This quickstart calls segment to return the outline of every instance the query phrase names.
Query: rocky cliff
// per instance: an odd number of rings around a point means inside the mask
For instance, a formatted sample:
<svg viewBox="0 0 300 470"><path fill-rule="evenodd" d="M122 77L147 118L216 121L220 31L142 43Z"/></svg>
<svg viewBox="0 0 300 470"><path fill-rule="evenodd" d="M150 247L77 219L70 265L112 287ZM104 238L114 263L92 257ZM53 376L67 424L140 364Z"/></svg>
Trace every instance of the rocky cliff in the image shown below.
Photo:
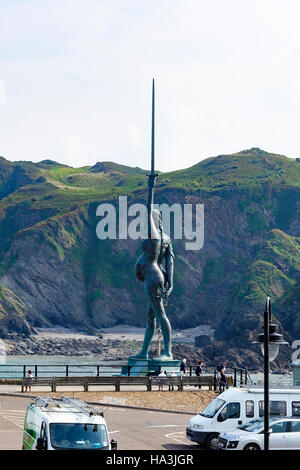
<svg viewBox="0 0 300 470"><path fill-rule="evenodd" d="M99 240L96 235L97 216L96 209L101 202L110 202L117 207L118 195L128 195L128 203L145 201L147 179L143 170L105 162L98 163L92 167L72 168L47 160L36 164L29 162L9 162L1 157L0 174L0 251L1 255L0 276L0 336L7 338L12 331L27 334L36 327L65 326L89 331L122 323L145 326L145 307L143 285L135 279L134 264L140 252L140 240ZM168 308L168 315L174 328L187 328L207 323L216 329L215 338L230 347L248 347L260 327L259 319L263 312L266 294L271 296L274 314L291 339L300 338L299 289L300 255L300 224L299 209L300 161L253 148L236 154L209 158L188 169L159 175L156 190L156 203L204 204L205 218L205 239L203 248L198 251L186 251L185 240L174 240L175 262L175 284Z"/></svg>

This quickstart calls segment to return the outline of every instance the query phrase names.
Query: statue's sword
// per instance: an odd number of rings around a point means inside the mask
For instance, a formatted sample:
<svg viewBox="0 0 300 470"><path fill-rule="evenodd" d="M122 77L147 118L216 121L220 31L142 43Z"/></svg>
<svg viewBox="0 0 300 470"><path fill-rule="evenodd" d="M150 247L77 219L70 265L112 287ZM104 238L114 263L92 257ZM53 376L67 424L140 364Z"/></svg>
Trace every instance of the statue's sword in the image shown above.
<svg viewBox="0 0 300 470"><path fill-rule="evenodd" d="M154 192L153 188L155 183L155 180L158 175L159 174L155 172L155 164L154 166L155 160L155 83L153 78L152 87L152 120L151 143L151 171L149 175L148 174L149 180L149 191L151 192L151 196L153 203L154 196ZM168 305L168 297L165 293L165 289L163 285L162 287L159 296L163 297L164 301L164 305ZM158 333L160 333L160 327L158 327ZM153 184L150 184L150 180L151 182Z"/></svg>
<svg viewBox="0 0 300 470"><path fill-rule="evenodd" d="M151 142L151 171L149 175L148 174L149 179L153 182L152 187L154 186L155 179L158 175L159 174L155 172L155 163L154 165L155 159L155 83L153 78L152 87L152 121Z"/></svg>

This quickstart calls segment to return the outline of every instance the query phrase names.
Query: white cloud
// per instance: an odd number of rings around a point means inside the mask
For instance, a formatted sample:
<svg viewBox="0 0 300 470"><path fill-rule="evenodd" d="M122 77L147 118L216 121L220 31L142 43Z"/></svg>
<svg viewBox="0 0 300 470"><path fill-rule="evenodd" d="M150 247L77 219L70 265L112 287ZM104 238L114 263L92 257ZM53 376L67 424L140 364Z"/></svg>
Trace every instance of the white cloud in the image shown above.
<svg viewBox="0 0 300 470"><path fill-rule="evenodd" d="M0 7L0 73L9 95L5 107L0 107L0 154L9 159L26 159L37 161L47 157L76 166L92 164L100 160L111 160L134 166L149 168L151 100L151 79L156 77L156 153L158 170L169 170L187 167L209 156L236 151L254 146L291 156L298 156L300 59L300 3L295 0L233 0L208 2L203 0L89 0L42 1L2 0Z"/></svg>

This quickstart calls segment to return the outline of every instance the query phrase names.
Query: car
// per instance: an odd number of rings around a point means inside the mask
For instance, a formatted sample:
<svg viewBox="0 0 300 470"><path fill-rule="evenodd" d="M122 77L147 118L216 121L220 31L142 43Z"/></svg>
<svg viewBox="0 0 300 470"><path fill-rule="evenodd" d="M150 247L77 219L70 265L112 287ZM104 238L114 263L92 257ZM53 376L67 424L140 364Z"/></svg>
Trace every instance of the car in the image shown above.
<svg viewBox="0 0 300 470"><path fill-rule="evenodd" d="M253 420L230 431L221 433L218 438L218 450L264 450L264 418L258 418ZM300 418L292 417L286 417L284 418L271 418L269 424L270 433L269 444L269 450L300 450Z"/></svg>

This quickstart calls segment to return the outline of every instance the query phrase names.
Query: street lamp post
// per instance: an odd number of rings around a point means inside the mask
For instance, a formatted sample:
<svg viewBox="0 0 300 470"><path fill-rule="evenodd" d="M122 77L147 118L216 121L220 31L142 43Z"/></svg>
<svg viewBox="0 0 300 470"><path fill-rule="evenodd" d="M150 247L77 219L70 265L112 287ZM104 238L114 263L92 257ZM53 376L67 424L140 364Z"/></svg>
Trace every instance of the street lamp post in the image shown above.
<svg viewBox="0 0 300 470"><path fill-rule="evenodd" d="M289 343L283 341L283 335L276 333L277 325L272 323L271 302L270 297L267 297L264 315L264 333L258 335L258 340L253 342L253 344L260 344L262 352L264 356L264 450L269 450L269 438L270 434L269 425L269 376L270 362L274 360L278 354L280 345Z"/></svg>
<svg viewBox="0 0 300 470"><path fill-rule="evenodd" d="M270 326L271 306L269 296L266 302L266 307L264 313L264 341L263 345L264 349L264 449L269 451L269 434L270 436L269 427L269 372L270 368L269 359L269 344Z"/></svg>

